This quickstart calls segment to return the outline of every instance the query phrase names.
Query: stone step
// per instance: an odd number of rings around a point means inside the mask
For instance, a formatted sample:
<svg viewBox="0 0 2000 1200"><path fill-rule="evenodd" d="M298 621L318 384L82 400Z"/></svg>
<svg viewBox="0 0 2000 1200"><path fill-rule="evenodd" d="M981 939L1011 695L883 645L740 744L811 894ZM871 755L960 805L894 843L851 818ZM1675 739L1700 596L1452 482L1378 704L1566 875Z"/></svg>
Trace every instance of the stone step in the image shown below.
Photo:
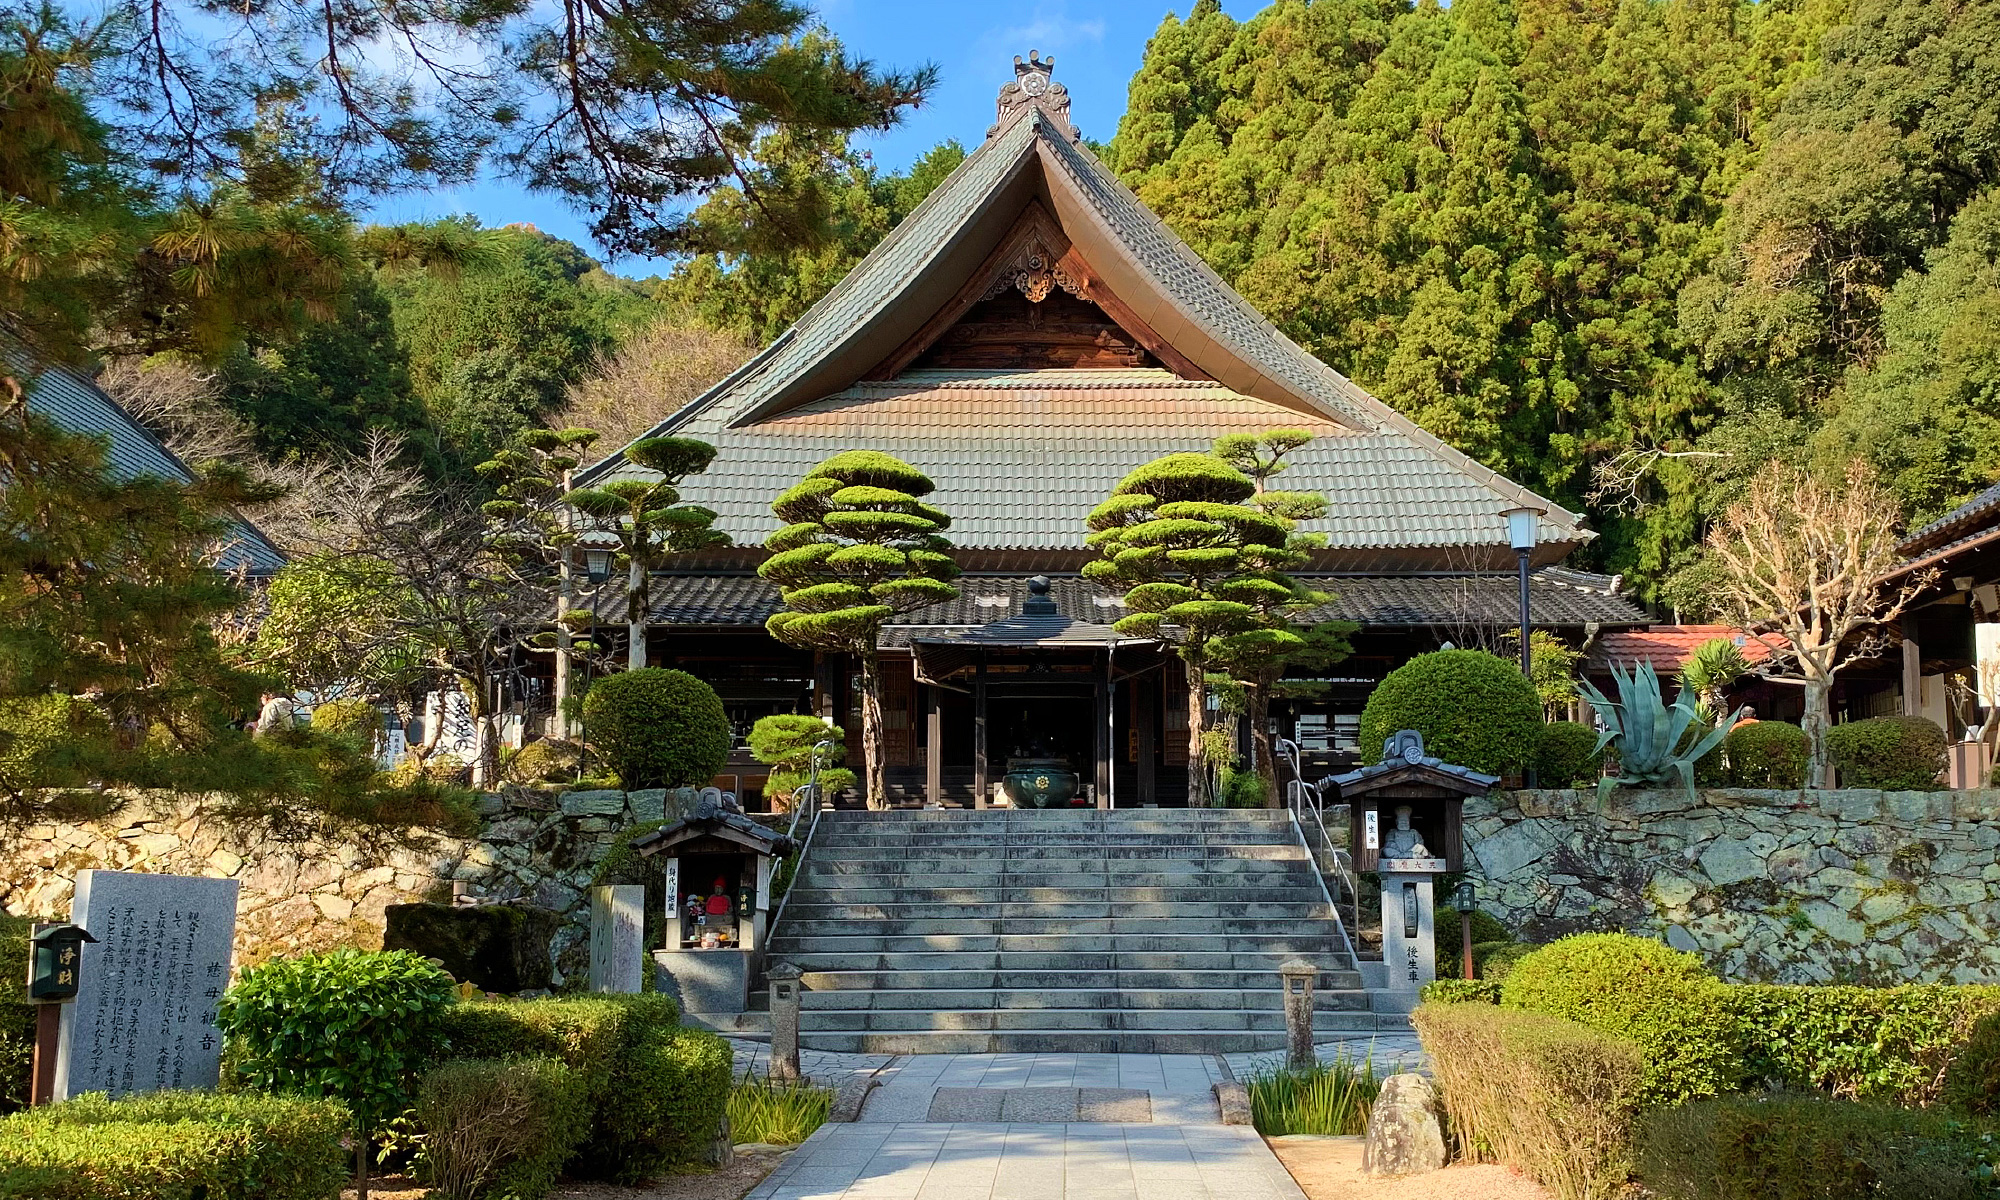
<svg viewBox="0 0 2000 1200"><path fill-rule="evenodd" d="M1063 953L1254 953L1270 956L1286 955L1345 954L1338 935L1324 923L1315 923L1311 933L1264 937L1248 943L1243 936L1225 933L1169 934L1149 932L1109 934L1058 933L1027 934L990 932L889 934L844 928L839 932L808 937L794 933L788 924L785 932L771 939L770 956L777 959L799 952L863 953L954 952Z"/></svg>
<svg viewBox="0 0 2000 1200"><path fill-rule="evenodd" d="M1280 985L1278 973L1272 970L1190 970L1186 969L1124 970L979 969L955 966L949 968L920 970L863 969L837 971L804 967L803 985L812 992L955 991L987 989L1010 990L1026 989L1116 993L1157 992L1178 989L1244 992L1270 992L1275 1003ZM1316 996L1360 990L1359 973L1349 971L1338 987L1331 972L1316 980ZM1342 1004L1327 1004L1322 1007L1347 1007Z"/></svg>
<svg viewBox="0 0 2000 1200"><path fill-rule="evenodd" d="M1294 879L1283 885L1260 887L1189 887L1083 886L929 887L907 886L874 887L828 886L817 883L792 888L789 906L805 904L875 905L1052 904L1183 905L1191 904L1245 906L1269 904L1309 904L1322 901L1318 884Z"/></svg>
<svg viewBox="0 0 2000 1200"><path fill-rule="evenodd" d="M1335 936L1329 920L1308 918L1258 920L1251 918L1100 917L1057 918L1037 917L972 917L795 919L788 911L782 930L784 938L799 939L868 934L884 937L901 937L931 935L1096 935L1129 934L1166 938L1212 934L1249 938Z"/></svg>
<svg viewBox="0 0 2000 1200"><path fill-rule="evenodd" d="M1238 901L1125 901L1121 900L1033 901L970 900L959 902L906 901L864 902L810 895L791 898L786 907L787 919L800 921L907 920L938 918L1040 918L1063 920L1099 918L1182 920L1234 919L1263 921L1331 918L1331 909L1322 902L1288 900Z"/></svg>
<svg viewBox="0 0 2000 1200"><path fill-rule="evenodd" d="M944 863L947 871L960 861L1006 861L1015 864L1007 869L1020 872L1101 869L1150 863L1197 863L1207 870L1225 870L1240 862L1308 862L1306 850L1295 843L1237 844L1210 846L1099 846L1092 848L994 845L823 847L816 842L812 850L813 857L829 856L854 862L892 864L886 869L898 869L898 865L916 861ZM1143 869L1168 869L1172 867L1147 867Z"/></svg>
<svg viewBox="0 0 2000 1200"><path fill-rule="evenodd" d="M1281 963L1302 956L1295 952L1111 952L927 951L874 953L823 951L794 951L783 956L807 973L964 971L969 972L1221 972L1275 979ZM1320 987L1361 987L1359 972L1337 965L1344 956L1303 955L1321 968Z"/></svg>
<svg viewBox="0 0 2000 1200"><path fill-rule="evenodd" d="M1224 852L1299 845L1287 830L1268 833L1205 833L1102 836L1091 834L1065 835L1012 835L985 837L976 835L919 833L906 835L867 833L815 834L815 848L846 851L985 849L1013 853L1035 851L1071 854L1084 857L1121 851L1163 850Z"/></svg>
<svg viewBox="0 0 2000 1200"><path fill-rule="evenodd" d="M1037 871L1023 873L1007 869L948 871L914 869L877 871L829 870L819 865L800 874L793 891L805 888L855 890L913 888L979 889L1060 886L1127 888L1245 888L1308 887L1317 892L1320 884L1301 866L1210 871L1193 864L1189 869L1168 871L1114 871L1098 869L1057 874Z"/></svg>
<svg viewBox="0 0 2000 1200"><path fill-rule="evenodd" d="M807 1048L835 1052L900 1055L981 1053L1004 1054L1062 1053L1224 1054L1284 1048L1284 1032L1221 1032L1193 1033L1153 1030L1100 1031L1028 1030L1003 1032L947 1032L925 1031L891 1032L801 1032L801 1044Z"/></svg>
<svg viewBox="0 0 2000 1200"><path fill-rule="evenodd" d="M919 1012L992 1009L1026 1010L1062 1009L1094 1014L1127 1010L1228 1010L1282 1012L1281 989L1205 988L1086 988L977 986L960 989L937 988L801 991L801 1011L876 1009L899 1009ZM1314 991L1316 1010L1368 1009L1368 993L1359 990Z"/></svg>

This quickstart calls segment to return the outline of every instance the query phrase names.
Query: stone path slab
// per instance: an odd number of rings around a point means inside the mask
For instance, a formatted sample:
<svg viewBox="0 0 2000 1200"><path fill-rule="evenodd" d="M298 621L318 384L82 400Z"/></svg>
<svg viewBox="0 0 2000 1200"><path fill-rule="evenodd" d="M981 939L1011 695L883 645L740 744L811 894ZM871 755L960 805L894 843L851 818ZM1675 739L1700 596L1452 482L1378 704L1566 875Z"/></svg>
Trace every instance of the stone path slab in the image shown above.
<svg viewBox="0 0 2000 1200"><path fill-rule="evenodd" d="M1048 1123L1152 1123L1149 1092L1137 1089L1024 1087L1020 1088L940 1088L935 1091L927 1120L934 1122Z"/></svg>
<svg viewBox="0 0 2000 1200"><path fill-rule="evenodd" d="M1200 1055L1096 1054L981 1054L973 1055L925 1055L901 1057L877 1073L882 1085L869 1096L858 1119L866 1124L931 1121L935 1097L941 1092L1008 1089L1089 1091L1115 1089L1148 1096L1150 1117L1128 1119L1159 1124L1219 1124L1221 1115L1214 1096L1214 1084L1226 1078L1219 1058ZM1011 1123L1015 1118L995 1114L986 1119Z"/></svg>
<svg viewBox="0 0 2000 1200"><path fill-rule="evenodd" d="M1305 1200L1303 1193L1254 1131L1246 1127L1095 1124L929 1123L823 1125L745 1200Z"/></svg>
<svg viewBox="0 0 2000 1200"><path fill-rule="evenodd" d="M1404 1072L1429 1072L1429 1062L1415 1033L1359 1032L1350 1035L1330 1036L1325 1040L1316 1040L1315 1049L1320 1062L1330 1064L1342 1059L1354 1063L1371 1062L1377 1079ZM1270 1073L1284 1066L1287 1052L1281 1050L1236 1053L1225 1057L1231 1072L1237 1080L1246 1080L1257 1075Z"/></svg>

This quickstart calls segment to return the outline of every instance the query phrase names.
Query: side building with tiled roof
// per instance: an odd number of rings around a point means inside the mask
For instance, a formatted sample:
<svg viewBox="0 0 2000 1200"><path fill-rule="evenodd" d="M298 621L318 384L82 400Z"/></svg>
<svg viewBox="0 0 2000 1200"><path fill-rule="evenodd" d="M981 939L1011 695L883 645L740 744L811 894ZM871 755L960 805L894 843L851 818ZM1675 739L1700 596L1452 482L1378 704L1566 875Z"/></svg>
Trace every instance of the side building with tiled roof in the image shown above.
<svg viewBox="0 0 2000 1200"><path fill-rule="evenodd" d="M1517 588L1503 511L1529 506L1542 512L1531 558L1532 620L1575 640L1648 621L1611 579L1559 566L1593 535L1576 515L1465 457L1295 344L1232 290L1083 146L1045 62L1016 64L1024 84L1003 89L997 121L982 144L822 300L748 363L646 434L696 437L718 446L715 463L680 487L684 499L713 509L734 546L682 561L654 583L648 658L710 678L741 725L771 711L816 711L858 729L846 663L783 647L762 632L779 596L755 575L762 541L779 527L770 501L825 458L850 448L888 451L926 472L938 486L926 500L947 513L963 576L960 599L900 617L883 634L890 784L900 800L966 801L1001 779L1008 760L1067 759L1098 803L1174 803L1185 791L1186 743L1169 696L1180 664L1155 646L1072 629L1056 646L970 635L1028 610L1031 576L1048 577L1047 603L1078 628L1106 628L1123 614L1119 599L1084 580L1086 516L1131 469L1169 452L1206 450L1218 435L1297 427L1315 435L1282 477L1284 488L1324 493L1328 513L1303 527L1326 541L1304 572L1308 584L1335 596L1321 616L1359 621L1355 655L1328 672L1324 697L1286 707L1278 719L1334 768L1351 762L1353 720L1377 680L1396 663L1446 642L1498 646L1516 618ZM647 474L617 453L579 473L580 486ZM977 655L926 651L956 640L981 647ZM757 775L746 759L739 786L754 791ZM625 600L607 597L604 615L619 620Z"/></svg>

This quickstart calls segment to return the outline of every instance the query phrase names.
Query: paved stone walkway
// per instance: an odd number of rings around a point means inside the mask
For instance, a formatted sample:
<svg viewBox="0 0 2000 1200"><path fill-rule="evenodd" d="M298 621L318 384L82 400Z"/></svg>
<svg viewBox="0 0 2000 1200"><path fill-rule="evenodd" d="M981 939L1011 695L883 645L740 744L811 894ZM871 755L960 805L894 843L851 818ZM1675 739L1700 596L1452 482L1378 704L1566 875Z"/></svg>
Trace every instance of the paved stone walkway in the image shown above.
<svg viewBox="0 0 2000 1200"><path fill-rule="evenodd" d="M881 1081L854 1124L824 1124L745 1200L1302 1200L1304 1195L1251 1127L1222 1125L1212 1089L1226 1069L1215 1055L1022 1054L909 1056L895 1059L877 1072ZM1025 1118L999 1121L933 1120L962 1113L995 1113ZM827 1070L860 1064L826 1062Z"/></svg>

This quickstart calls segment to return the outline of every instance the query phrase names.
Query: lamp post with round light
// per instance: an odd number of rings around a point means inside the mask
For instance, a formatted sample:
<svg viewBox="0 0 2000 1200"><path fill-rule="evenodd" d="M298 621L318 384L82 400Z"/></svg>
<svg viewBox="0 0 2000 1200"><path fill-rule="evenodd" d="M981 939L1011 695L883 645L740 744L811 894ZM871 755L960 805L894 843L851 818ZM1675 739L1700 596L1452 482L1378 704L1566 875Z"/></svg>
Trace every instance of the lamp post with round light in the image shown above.
<svg viewBox="0 0 2000 1200"><path fill-rule="evenodd" d="M1460 880L1454 892L1453 903L1458 911L1462 936L1462 979L1469 980L1474 978L1472 915L1476 902L1476 892L1474 882L1468 877Z"/></svg>
<svg viewBox="0 0 2000 1200"><path fill-rule="evenodd" d="M1518 605L1521 670L1531 679L1530 614L1530 595L1529 591L1530 561L1536 542L1539 518L1546 511L1542 508L1524 505L1503 510L1502 515L1506 522L1510 544L1516 553L1518 573Z"/></svg>

